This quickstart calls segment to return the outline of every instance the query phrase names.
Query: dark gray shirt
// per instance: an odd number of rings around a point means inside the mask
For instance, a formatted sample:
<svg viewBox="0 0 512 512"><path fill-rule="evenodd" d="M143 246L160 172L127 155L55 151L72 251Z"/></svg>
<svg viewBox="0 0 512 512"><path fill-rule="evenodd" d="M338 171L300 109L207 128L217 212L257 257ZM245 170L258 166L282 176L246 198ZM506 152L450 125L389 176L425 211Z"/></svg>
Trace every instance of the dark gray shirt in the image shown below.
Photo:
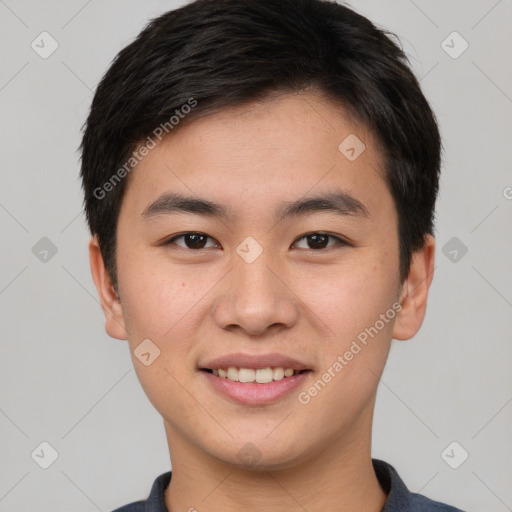
<svg viewBox="0 0 512 512"><path fill-rule="evenodd" d="M388 496L386 503L381 512L464 512L459 509L439 502L434 501L422 495L410 492L405 485L394 468L389 464L383 461L376 459L372 459L374 469L379 482L382 488ZM164 493L170 482L171 478L171 473L170 471L157 477L153 484L150 494L147 500L143 500L126 505L115 510L112 512L168 512L164 499Z"/></svg>

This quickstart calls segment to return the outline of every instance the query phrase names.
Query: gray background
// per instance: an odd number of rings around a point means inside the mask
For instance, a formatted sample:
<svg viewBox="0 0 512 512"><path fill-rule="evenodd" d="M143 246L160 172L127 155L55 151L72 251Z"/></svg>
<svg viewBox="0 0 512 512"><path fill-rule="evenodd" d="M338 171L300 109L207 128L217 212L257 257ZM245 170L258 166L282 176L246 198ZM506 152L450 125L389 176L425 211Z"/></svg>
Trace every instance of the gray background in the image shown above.
<svg viewBox="0 0 512 512"><path fill-rule="evenodd" d="M83 217L77 147L95 86L118 51L132 40L149 19L180 4L174 1L80 0L66 1L0 0L0 172L0 222L1 230L0 299L2 340L0 362L0 512L106 511L146 496L155 477L171 468L162 421L145 396L133 370L127 342L110 339L104 331L104 321L90 274L87 249L88 234ZM407 342L395 341L379 390L375 418L373 455L393 464L410 489L471 511L501 512L512 509L512 375L510 361L512 354L512 187L512 67L512 0L352 1L352 7L399 36L439 120L446 150L438 209L436 266L426 319L418 336ZM42 31L48 31L60 46L45 60L30 47ZM58 453L58 458L47 470L40 467L51 455L41 443L46 440ZM456 30L470 45L457 59L449 55L462 49L462 39L446 38ZM45 253L40 238L48 237L57 249L57 254ZM461 460L464 449L470 456L458 469L450 468ZM455 440L458 445L443 458L442 451ZM461 243L469 249L463 256Z"/></svg>

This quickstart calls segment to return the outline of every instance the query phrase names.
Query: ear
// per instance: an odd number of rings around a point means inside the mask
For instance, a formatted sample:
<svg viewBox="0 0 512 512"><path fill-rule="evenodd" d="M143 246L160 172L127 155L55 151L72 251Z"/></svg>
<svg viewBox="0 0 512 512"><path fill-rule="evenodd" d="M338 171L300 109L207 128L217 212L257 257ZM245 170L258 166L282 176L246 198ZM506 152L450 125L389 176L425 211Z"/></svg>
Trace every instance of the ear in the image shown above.
<svg viewBox="0 0 512 512"><path fill-rule="evenodd" d="M407 340L413 337L419 330L423 322L425 316L427 303L428 293L433 277L435 258L435 240L433 236L427 234L423 248L413 254L409 274L402 286L400 301L402 308L397 314L392 337L398 340Z"/></svg>
<svg viewBox="0 0 512 512"><path fill-rule="evenodd" d="M125 340L127 337L122 307L120 299L113 286L111 280L105 267L103 257L101 253L97 237L96 235L91 238L89 245L89 252L91 273L99 296L106 321L105 325L105 329L109 336L118 339Z"/></svg>

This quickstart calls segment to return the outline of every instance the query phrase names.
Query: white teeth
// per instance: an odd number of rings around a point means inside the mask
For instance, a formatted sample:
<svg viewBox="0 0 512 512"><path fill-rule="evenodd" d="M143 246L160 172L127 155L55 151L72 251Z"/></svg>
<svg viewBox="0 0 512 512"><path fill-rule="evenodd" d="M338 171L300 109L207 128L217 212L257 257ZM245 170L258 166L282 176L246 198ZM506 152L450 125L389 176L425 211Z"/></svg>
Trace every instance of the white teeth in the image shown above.
<svg viewBox="0 0 512 512"><path fill-rule="evenodd" d="M280 368L275 368L273 371L273 380L280 380L284 378L284 374L285 372L283 368L279 367Z"/></svg>
<svg viewBox="0 0 512 512"><path fill-rule="evenodd" d="M238 372L238 379L236 379L240 382L254 382L256 373L254 369L250 369L241 368Z"/></svg>
<svg viewBox="0 0 512 512"><path fill-rule="evenodd" d="M226 369L220 368L212 370L214 374L222 378L227 378L233 381L238 381L244 383L250 383L255 382L260 384L281 380L286 377L290 377L299 372L296 372L290 368L277 367L273 368L269 367L261 369L256 369L229 367Z"/></svg>
<svg viewBox="0 0 512 512"><path fill-rule="evenodd" d="M267 383L272 382L273 378L273 372L272 368L268 367L268 368L261 369L257 369L256 372L255 379L257 383Z"/></svg>
<svg viewBox="0 0 512 512"><path fill-rule="evenodd" d="M238 372L237 368L231 367L229 367L227 371L227 378L233 381L238 381Z"/></svg>

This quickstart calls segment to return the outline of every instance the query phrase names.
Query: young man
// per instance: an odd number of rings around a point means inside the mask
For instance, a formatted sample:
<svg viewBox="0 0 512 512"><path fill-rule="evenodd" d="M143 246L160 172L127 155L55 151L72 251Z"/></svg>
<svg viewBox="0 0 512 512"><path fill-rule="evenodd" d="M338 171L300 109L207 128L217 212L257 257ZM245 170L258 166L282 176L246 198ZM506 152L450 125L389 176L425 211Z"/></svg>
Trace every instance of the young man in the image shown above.
<svg viewBox="0 0 512 512"><path fill-rule="evenodd" d="M371 458L371 425L378 383L393 339L413 338L423 322L434 265L433 221L440 166L441 142L435 118L399 47L371 22L344 6L323 0L199 0L151 21L135 41L121 51L97 88L83 138L82 169L86 213L93 237L89 247L92 272L106 318L106 330L111 337L128 340L137 375L148 398L163 417L173 470L156 478L149 499L119 508L118 512L238 511L453 511L457 509L409 492L391 465Z"/></svg>

